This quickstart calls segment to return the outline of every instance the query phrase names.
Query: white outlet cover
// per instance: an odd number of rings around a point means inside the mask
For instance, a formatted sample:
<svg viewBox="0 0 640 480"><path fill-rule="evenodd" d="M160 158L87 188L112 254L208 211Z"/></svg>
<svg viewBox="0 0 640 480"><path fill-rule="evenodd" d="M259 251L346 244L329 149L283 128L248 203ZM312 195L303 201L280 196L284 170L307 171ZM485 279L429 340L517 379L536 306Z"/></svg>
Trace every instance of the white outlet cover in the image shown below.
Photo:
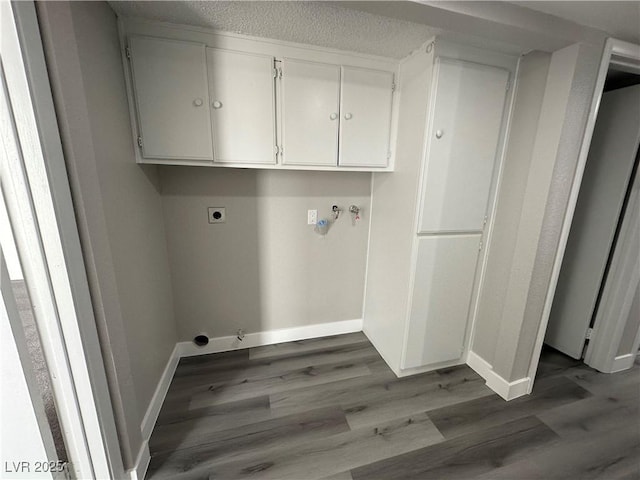
<svg viewBox="0 0 640 480"><path fill-rule="evenodd" d="M316 225L317 223L317 210L313 209L315 210L308 210L308 214L307 223L309 225Z"/></svg>
<svg viewBox="0 0 640 480"><path fill-rule="evenodd" d="M226 223L226 211L225 207L208 207L208 220L210 224L222 223Z"/></svg>

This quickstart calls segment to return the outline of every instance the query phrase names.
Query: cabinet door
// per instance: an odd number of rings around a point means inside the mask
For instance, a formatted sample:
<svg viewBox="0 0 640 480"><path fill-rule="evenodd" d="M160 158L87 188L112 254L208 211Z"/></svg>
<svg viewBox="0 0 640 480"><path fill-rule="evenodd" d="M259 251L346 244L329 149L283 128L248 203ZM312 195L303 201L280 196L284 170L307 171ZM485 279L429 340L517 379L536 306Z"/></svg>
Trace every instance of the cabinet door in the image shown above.
<svg viewBox="0 0 640 480"><path fill-rule="evenodd" d="M286 59L283 61L282 96L283 164L294 165L337 166L338 141L340 71L340 66Z"/></svg>
<svg viewBox="0 0 640 480"><path fill-rule="evenodd" d="M411 368L457 360L462 357L472 293L481 234L470 235L440 236L421 237L418 241L418 252L412 302L403 363L403 368Z"/></svg>
<svg viewBox="0 0 640 480"><path fill-rule="evenodd" d="M467 62L440 58L437 63L435 105L432 113L428 154L423 186L423 196L419 232L466 232L482 230L488 204L501 129L509 73L503 69Z"/></svg>
<svg viewBox="0 0 640 480"><path fill-rule="evenodd" d="M230 163L274 164L276 160L275 137L274 58L270 56L244 53L208 48L207 59L212 118L215 162Z"/></svg>
<svg viewBox="0 0 640 480"><path fill-rule="evenodd" d="M342 67L341 88L341 104L339 166L386 167L388 163L393 85L393 73L382 71L352 67Z"/></svg>
<svg viewBox="0 0 640 480"><path fill-rule="evenodd" d="M131 62L139 127L142 140L142 156L146 158L198 160L213 160L205 52L204 44L137 36L130 38Z"/></svg>

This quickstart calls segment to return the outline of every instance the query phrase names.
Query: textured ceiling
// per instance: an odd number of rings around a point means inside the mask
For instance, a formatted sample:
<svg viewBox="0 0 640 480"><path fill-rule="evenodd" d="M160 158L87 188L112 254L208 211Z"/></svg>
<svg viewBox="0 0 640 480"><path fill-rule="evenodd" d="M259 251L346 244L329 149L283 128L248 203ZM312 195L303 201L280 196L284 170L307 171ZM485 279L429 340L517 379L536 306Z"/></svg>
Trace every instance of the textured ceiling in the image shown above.
<svg viewBox="0 0 640 480"><path fill-rule="evenodd" d="M431 37L437 34L439 30L420 24L373 14L339 6L337 2L291 1L194 1L184 2L162 1L158 2L144 1L109 1L110 5L119 15L138 17L155 20L210 28L253 36L263 37L396 58L404 57Z"/></svg>
<svg viewBox="0 0 640 480"><path fill-rule="evenodd" d="M601 30L616 38L634 43L640 43L640 2L636 1L518 1L513 3L532 9L572 21L579 24Z"/></svg>

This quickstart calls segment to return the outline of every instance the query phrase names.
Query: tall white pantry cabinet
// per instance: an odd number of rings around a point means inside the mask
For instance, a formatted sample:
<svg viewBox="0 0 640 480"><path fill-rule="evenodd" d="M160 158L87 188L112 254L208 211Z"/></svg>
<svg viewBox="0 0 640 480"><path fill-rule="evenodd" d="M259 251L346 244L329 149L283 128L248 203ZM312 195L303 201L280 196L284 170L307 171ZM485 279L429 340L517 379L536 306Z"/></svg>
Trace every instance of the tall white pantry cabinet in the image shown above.
<svg viewBox="0 0 640 480"><path fill-rule="evenodd" d="M436 38L401 62L399 74L399 109L397 147L394 174L385 176L374 173L369 258L364 309L364 331L397 375L402 376L465 362L472 331L472 324L499 173L517 58L453 44Z"/></svg>

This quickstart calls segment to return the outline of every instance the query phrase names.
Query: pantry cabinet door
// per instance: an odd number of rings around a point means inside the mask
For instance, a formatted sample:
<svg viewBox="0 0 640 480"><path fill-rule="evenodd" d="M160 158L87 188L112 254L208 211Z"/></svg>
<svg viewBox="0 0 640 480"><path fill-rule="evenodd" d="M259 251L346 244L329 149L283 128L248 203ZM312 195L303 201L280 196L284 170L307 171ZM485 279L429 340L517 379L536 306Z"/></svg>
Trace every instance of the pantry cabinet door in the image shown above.
<svg viewBox="0 0 640 480"><path fill-rule="evenodd" d="M482 231L487 210L497 156L509 75L508 71L500 68L463 61L439 58L436 65L436 89L428 139L428 150L423 181L423 193L419 232L461 232Z"/></svg>
<svg viewBox="0 0 640 480"><path fill-rule="evenodd" d="M459 360L463 354L478 255L478 248L481 237L480 233L471 235L429 236L418 238L418 249L410 315L402 368L411 368Z"/></svg>
<svg viewBox="0 0 640 480"><path fill-rule="evenodd" d="M207 48L207 59L212 118L215 163L276 164L275 121L274 58L271 56Z"/></svg>
<svg viewBox="0 0 640 480"><path fill-rule="evenodd" d="M204 44L140 36L132 36L130 40L131 63L139 132L141 139L142 157L153 159L199 160L213 160L205 50Z"/></svg>
<svg viewBox="0 0 640 480"><path fill-rule="evenodd" d="M282 65L282 131L283 163L289 165L336 166L338 150L340 67L336 65L309 62L300 60L284 59Z"/></svg>
<svg viewBox="0 0 640 480"><path fill-rule="evenodd" d="M341 107L339 161L339 166L366 167L387 167L390 155L389 147L394 73L361 68L343 66L341 81Z"/></svg>

